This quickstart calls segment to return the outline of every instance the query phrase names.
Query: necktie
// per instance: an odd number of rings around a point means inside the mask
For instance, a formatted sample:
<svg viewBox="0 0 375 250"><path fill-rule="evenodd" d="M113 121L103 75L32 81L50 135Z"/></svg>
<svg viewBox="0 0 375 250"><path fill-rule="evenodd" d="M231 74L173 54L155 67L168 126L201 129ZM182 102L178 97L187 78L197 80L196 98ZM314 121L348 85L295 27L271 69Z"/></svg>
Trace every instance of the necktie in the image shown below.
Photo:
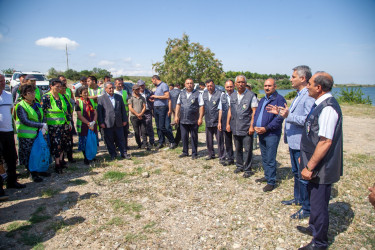
<svg viewBox="0 0 375 250"><path fill-rule="evenodd" d="M306 119L307 120L311 114L312 114L314 110L317 105L314 103Z"/></svg>

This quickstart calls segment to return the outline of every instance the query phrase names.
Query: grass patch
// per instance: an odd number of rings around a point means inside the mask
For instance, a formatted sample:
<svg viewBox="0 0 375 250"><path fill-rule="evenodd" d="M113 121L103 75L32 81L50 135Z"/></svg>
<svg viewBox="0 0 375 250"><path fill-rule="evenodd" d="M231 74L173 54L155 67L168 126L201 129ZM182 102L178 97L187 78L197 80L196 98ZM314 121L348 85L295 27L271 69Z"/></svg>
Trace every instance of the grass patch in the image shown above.
<svg viewBox="0 0 375 250"><path fill-rule="evenodd" d="M110 225L120 226L125 224L125 223L122 218L118 217L114 217L105 224Z"/></svg>
<svg viewBox="0 0 375 250"><path fill-rule="evenodd" d="M70 180L69 182L70 184L79 185L84 185L88 183L86 180L78 179L74 179L76 180Z"/></svg>
<svg viewBox="0 0 375 250"><path fill-rule="evenodd" d="M113 200L110 200L110 204L111 203L114 210L117 211L121 210L123 212L127 214L134 215L135 219L140 219L141 217L141 215L139 213L143 208L141 204L138 204L133 202L127 203L121 200L117 199Z"/></svg>
<svg viewBox="0 0 375 250"><path fill-rule="evenodd" d="M53 196L59 193L61 191L57 189L48 188L48 189L43 190L41 194L42 197L44 198L48 198Z"/></svg>
<svg viewBox="0 0 375 250"><path fill-rule="evenodd" d="M203 169L211 169L212 167L213 166L207 165L203 165Z"/></svg>
<svg viewBox="0 0 375 250"><path fill-rule="evenodd" d="M30 234L25 232L25 233L22 234L20 239L19 240L24 244L30 246L35 246L42 242L42 237L34 234Z"/></svg>
<svg viewBox="0 0 375 250"><path fill-rule="evenodd" d="M126 177L127 175L127 173L125 172L113 171L109 171L104 174L103 179L105 179L113 181L119 181Z"/></svg>
<svg viewBox="0 0 375 250"><path fill-rule="evenodd" d="M124 238L125 242L129 243L133 243L139 240L144 240L148 238L144 235L140 234L127 233L129 234L126 234Z"/></svg>
<svg viewBox="0 0 375 250"><path fill-rule="evenodd" d="M138 165L143 163L143 161L138 158L133 158L132 160L134 165Z"/></svg>
<svg viewBox="0 0 375 250"><path fill-rule="evenodd" d="M133 170L130 174L132 176L137 175L141 175L144 170L142 167L138 167L134 169Z"/></svg>
<svg viewBox="0 0 375 250"><path fill-rule="evenodd" d="M44 250L45 248L45 246L41 243L39 243L32 248L34 250Z"/></svg>
<svg viewBox="0 0 375 250"><path fill-rule="evenodd" d="M160 173L161 175L162 170L160 169L156 169L151 173L159 175Z"/></svg>
<svg viewBox="0 0 375 250"><path fill-rule="evenodd" d="M31 224L33 224L43 222L51 218L51 216L45 215L33 214L30 218L29 220Z"/></svg>
<svg viewBox="0 0 375 250"><path fill-rule="evenodd" d="M8 232L6 233L6 237L14 237L16 233L22 231L26 231L30 230L32 226L31 225L29 221L25 221L27 222L14 222L8 225L6 229Z"/></svg>
<svg viewBox="0 0 375 250"><path fill-rule="evenodd" d="M156 222L152 221L151 222L147 224L142 228L145 230L149 229L155 226L156 224Z"/></svg>

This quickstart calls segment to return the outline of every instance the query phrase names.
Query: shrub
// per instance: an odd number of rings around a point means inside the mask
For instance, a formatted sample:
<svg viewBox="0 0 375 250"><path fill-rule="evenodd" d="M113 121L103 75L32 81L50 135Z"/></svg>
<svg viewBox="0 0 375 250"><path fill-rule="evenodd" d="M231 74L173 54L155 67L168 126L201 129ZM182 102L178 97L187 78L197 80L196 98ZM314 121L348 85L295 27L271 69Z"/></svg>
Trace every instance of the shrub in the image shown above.
<svg viewBox="0 0 375 250"><path fill-rule="evenodd" d="M350 88L346 87L345 88L341 88L341 90L339 94L338 101L341 102L356 104L367 104L371 105L373 103L372 102L368 96L364 98L363 96L364 94L361 89L360 87L354 87Z"/></svg>
<svg viewBox="0 0 375 250"><path fill-rule="evenodd" d="M284 96L285 99L290 100L296 97L297 95L297 91L292 91L290 92Z"/></svg>

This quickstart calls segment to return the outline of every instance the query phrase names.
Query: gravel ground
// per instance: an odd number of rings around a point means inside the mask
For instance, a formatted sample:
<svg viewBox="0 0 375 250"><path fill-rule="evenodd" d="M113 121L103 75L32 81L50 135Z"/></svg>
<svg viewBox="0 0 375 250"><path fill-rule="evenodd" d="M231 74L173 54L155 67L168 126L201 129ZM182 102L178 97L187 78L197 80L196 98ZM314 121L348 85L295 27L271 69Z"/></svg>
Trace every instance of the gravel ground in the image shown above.
<svg viewBox="0 0 375 250"><path fill-rule="evenodd" d="M282 206L279 201L292 198L293 182L287 145L280 141L277 158L278 164L278 179L277 188L268 194L262 191L264 184L255 183L255 179L263 176L259 149L254 150L254 163L255 175L245 180L241 174L233 174L234 166L223 167L215 160L206 161L205 134L199 133L199 159L184 158L180 160L181 146L173 150L165 149L148 152L133 149L129 151L132 155L132 160L119 160L108 162L107 154L103 151L98 154L99 162L90 166L85 166L80 152L75 155L79 162L70 165L65 174L61 175L54 174L41 183L32 183L26 176L19 180L28 186L23 190L8 190L10 201L0 203L0 248L7 249L58 249L62 248L77 249L153 249L157 248L182 249L295 249L310 242L311 237L298 233L296 225L307 225L309 220L293 220L288 217L298 210L299 206ZM374 118L344 116L345 171L342 180L334 186L330 203L330 221L329 236L331 249L375 249L375 211L370 205L367 199L367 188L375 181L375 135L367 131L374 131ZM130 146L135 149L134 138L130 138ZM360 132L355 133L359 123L363 125Z"/></svg>

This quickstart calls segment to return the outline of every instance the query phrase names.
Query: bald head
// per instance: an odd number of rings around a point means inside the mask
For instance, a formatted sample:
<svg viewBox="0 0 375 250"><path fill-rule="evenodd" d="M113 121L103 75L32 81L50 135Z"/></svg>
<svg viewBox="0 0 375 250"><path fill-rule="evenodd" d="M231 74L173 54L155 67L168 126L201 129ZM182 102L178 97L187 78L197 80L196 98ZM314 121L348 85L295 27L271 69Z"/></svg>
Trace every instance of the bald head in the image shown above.
<svg viewBox="0 0 375 250"><path fill-rule="evenodd" d="M314 74L313 79L315 86L319 84L324 92L328 92L331 91L334 83L333 77L329 74L323 71L319 71Z"/></svg>

